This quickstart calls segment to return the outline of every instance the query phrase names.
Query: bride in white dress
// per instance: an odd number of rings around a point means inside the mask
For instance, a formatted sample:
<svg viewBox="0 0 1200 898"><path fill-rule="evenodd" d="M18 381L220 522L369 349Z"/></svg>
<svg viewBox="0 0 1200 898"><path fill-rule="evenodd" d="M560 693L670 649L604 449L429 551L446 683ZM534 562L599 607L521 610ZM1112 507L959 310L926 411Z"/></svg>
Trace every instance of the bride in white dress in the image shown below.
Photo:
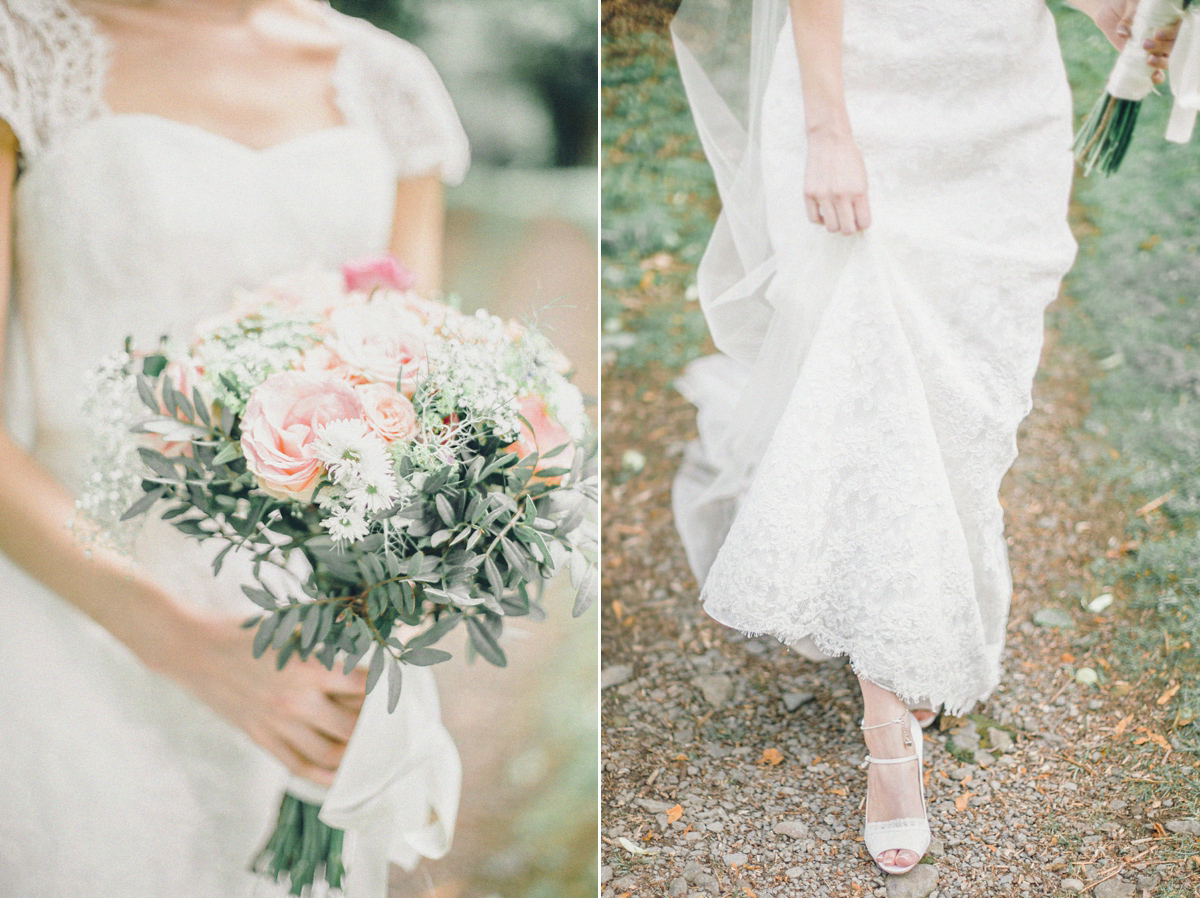
<svg viewBox="0 0 1200 898"><path fill-rule="evenodd" d="M205 551L159 522L141 535L135 562L81 545L72 531L73 494L87 473L88 442L81 411L85 374L129 336L146 346L165 333L185 338L194 323L225 310L231 290L315 262L335 267L348 259L390 251L415 270L424 289L439 285L443 183L461 180L469 160L465 136L438 76L416 47L310 0L0 0L0 260L12 288L5 397L9 418L26 418L30 442L0 436L0 895L228 898L273 892L246 869L273 823L288 771L329 784L363 701L364 678L293 662L277 673L270 658L252 659L249 632L240 628L251 607L237 588L245 565L228 565L215 581ZM433 829L423 809L392 845L392 859L408 862L446 850L457 800L458 757L451 748L416 772L443 818ZM440 731L436 695L423 670L405 681L426 704L429 731Z"/></svg>
<svg viewBox="0 0 1200 898"><path fill-rule="evenodd" d="M965 713L998 684L1011 585L998 488L1016 453L1016 429L1031 407L1031 387L1042 344L1043 316L1075 254L1066 211L1072 176L1071 102L1052 17L1043 0L871 2L864 0L686 0L673 26L683 79L724 206L698 275L702 305L720 354L693 362L677 385L698 407L699 441L690 447L674 489L676 518L709 615L744 632L771 634L813 657L847 655L863 687L865 737L870 754L865 843L885 872L904 873L917 863L930 841L920 782L922 720L908 714L906 703ZM1124 43L1135 4L1117 0L1078 0L1116 44ZM1147 48L1154 66L1163 68L1174 34L1163 32Z"/></svg>

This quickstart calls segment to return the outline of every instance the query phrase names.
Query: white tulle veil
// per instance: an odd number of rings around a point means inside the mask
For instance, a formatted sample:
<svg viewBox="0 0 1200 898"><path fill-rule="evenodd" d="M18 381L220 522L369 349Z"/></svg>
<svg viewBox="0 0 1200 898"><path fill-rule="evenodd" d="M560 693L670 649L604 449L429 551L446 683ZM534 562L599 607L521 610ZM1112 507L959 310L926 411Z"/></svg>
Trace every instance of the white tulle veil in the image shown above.
<svg viewBox="0 0 1200 898"><path fill-rule="evenodd" d="M723 207L697 274L700 300L718 349L735 359L749 364L756 357L772 315L764 293L776 269L767 230L759 132L762 101L779 35L787 17L788 0L684 0L670 26L681 75L701 141L713 170Z"/></svg>

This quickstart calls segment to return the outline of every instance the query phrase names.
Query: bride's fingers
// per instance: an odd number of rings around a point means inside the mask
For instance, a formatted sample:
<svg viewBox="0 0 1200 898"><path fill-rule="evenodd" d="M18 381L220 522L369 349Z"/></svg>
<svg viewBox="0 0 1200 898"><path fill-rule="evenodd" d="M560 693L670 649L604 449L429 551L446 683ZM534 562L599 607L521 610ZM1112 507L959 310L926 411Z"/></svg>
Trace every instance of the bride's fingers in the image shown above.
<svg viewBox="0 0 1200 898"><path fill-rule="evenodd" d="M334 770L320 767L310 762L280 737L271 736L256 741L271 754L283 763L291 773L324 786L331 786L334 778Z"/></svg>
<svg viewBox="0 0 1200 898"><path fill-rule="evenodd" d="M871 225L871 214L868 199L865 195L854 197L853 204L854 216L859 230L866 230Z"/></svg>
<svg viewBox="0 0 1200 898"><path fill-rule="evenodd" d="M871 204L867 202L865 196L854 197L854 221L858 222L858 227L859 231L866 231L871 225Z"/></svg>
<svg viewBox="0 0 1200 898"><path fill-rule="evenodd" d="M360 708L348 707L332 697L318 694L306 718L313 727L331 739L343 743L347 742L354 730Z"/></svg>
<svg viewBox="0 0 1200 898"><path fill-rule="evenodd" d="M839 197L836 201L839 225L839 230L843 235L850 236L857 232L859 229L856 219L856 214L850 197Z"/></svg>
<svg viewBox="0 0 1200 898"><path fill-rule="evenodd" d="M1170 54L1178 35L1180 23L1178 23L1157 30L1152 37L1144 41L1143 46L1152 60L1160 57L1164 66L1166 59ZM1157 65L1153 61L1151 65Z"/></svg>
<svg viewBox="0 0 1200 898"><path fill-rule="evenodd" d="M1132 33L1132 25L1137 6L1137 0L1129 0L1125 3L1122 16L1115 30L1118 39L1116 45L1118 49L1123 49L1124 45Z"/></svg>
<svg viewBox="0 0 1200 898"><path fill-rule="evenodd" d="M831 233L835 233L840 229L838 216L836 208L831 200L827 199L822 199L818 201L819 214L821 221L824 225Z"/></svg>
<svg viewBox="0 0 1200 898"><path fill-rule="evenodd" d="M809 196L805 196L805 203L808 219L815 224L822 224L818 204L815 198Z"/></svg>
<svg viewBox="0 0 1200 898"><path fill-rule="evenodd" d="M330 772L335 771L345 752L345 743L334 740L302 723L296 722L288 722L279 727L280 736L290 749L306 763L316 768Z"/></svg>

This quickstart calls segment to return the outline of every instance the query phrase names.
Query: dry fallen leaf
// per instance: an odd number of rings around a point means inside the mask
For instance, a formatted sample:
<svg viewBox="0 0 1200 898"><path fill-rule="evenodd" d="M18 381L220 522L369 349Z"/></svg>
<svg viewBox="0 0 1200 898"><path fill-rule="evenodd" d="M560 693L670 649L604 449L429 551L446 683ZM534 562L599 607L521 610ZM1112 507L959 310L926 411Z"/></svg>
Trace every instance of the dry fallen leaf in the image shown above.
<svg viewBox="0 0 1200 898"><path fill-rule="evenodd" d="M957 811L962 812L967 808L970 797L975 793L966 792L959 795L954 802Z"/></svg>
<svg viewBox="0 0 1200 898"><path fill-rule="evenodd" d="M667 811L667 820L668 824L672 824L678 821L682 817L683 809L680 804L677 804Z"/></svg>
<svg viewBox="0 0 1200 898"><path fill-rule="evenodd" d="M763 751L762 756L759 763L771 766L778 766L784 759L783 755L777 748L768 748Z"/></svg>
<svg viewBox="0 0 1200 898"><path fill-rule="evenodd" d="M1154 732L1143 726L1138 726L1135 731L1147 734L1145 736L1135 740L1134 745L1140 745L1148 742L1152 742L1170 753L1174 749L1166 738L1160 734Z"/></svg>
<svg viewBox="0 0 1200 898"><path fill-rule="evenodd" d="M1172 685L1157 699L1156 704L1160 706L1164 705L1180 690L1182 683L1177 683Z"/></svg>
<svg viewBox="0 0 1200 898"><path fill-rule="evenodd" d="M1121 719L1121 720L1114 729L1113 734L1114 738L1122 736L1126 730L1128 726L1132 721L1134 717L1134 713L1132 713Z"/></svg>

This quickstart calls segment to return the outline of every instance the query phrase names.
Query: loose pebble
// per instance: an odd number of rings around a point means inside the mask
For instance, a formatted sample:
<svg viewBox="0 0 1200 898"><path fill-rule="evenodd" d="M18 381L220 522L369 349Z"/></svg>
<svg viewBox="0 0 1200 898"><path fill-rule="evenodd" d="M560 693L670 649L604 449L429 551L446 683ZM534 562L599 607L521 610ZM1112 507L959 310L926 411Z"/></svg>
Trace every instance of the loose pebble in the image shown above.
<svg viewBox="0 0 1200 898"><path fill-rule="evenodd" d="M1047 608L1036 611L1032 617L1034 624L1041 627L1049 628L1070 629L1075 627L1074 621L1069 612L1055 608Z"/></svg>
<svg viewBox="0 0 1200 898"><path fill-rule="evenodd" d="M601 673L601 689L603 690L620 685L628 681L632 677L633 669L631 665L613 665L603 669Z"/></svg>
<svg viewBox="0 0 1200 898"><path fill-rule="evenodd" d="M1098 884L1093 890L1094 898L1134 898L1137 891L1136 886L1119 878L1115 877Z"/></svg>
<svg viewBox="0 0 1200 898"><path fill-rule="evenodd" d="M797 840L809 837L809 827L801 821L789 820L776 824L773 829L774 833L792 838Z"/></svg>
<svg viewBox="0 0 1200 898"><path fill-rule="evenodd" d="M938 878L938 872L936 867L930 864L918 864L914 869L902 875L888 875L887 880L887 898L926 898L935 889Z"/></svg>
<svg viewBox="0 0 1200 898"><path fill-rule="evenodd" d="M694 683L710 706L718 708L722 707L732 698L733 688L733 681L729 676L721 674L697 676Z"/></svg>
<svg viewBox="0 0 1200 898"><path fill-rule="evenodd" d="M796 691L786 693L782 696L782 700L785 710L790 713L794 712L804 705L812 701L815 697L813 693L809 692Z"/></svg>
<svg viewBox="0 0 1200 898"><path fill-rule="evenodd" d="M1200 819L1192 818L1184 818L1186 819L1173 820L1166 822L1165 827L1168 831L1179 834L1187 834L1195 836L1200 836Z"/></svg>

